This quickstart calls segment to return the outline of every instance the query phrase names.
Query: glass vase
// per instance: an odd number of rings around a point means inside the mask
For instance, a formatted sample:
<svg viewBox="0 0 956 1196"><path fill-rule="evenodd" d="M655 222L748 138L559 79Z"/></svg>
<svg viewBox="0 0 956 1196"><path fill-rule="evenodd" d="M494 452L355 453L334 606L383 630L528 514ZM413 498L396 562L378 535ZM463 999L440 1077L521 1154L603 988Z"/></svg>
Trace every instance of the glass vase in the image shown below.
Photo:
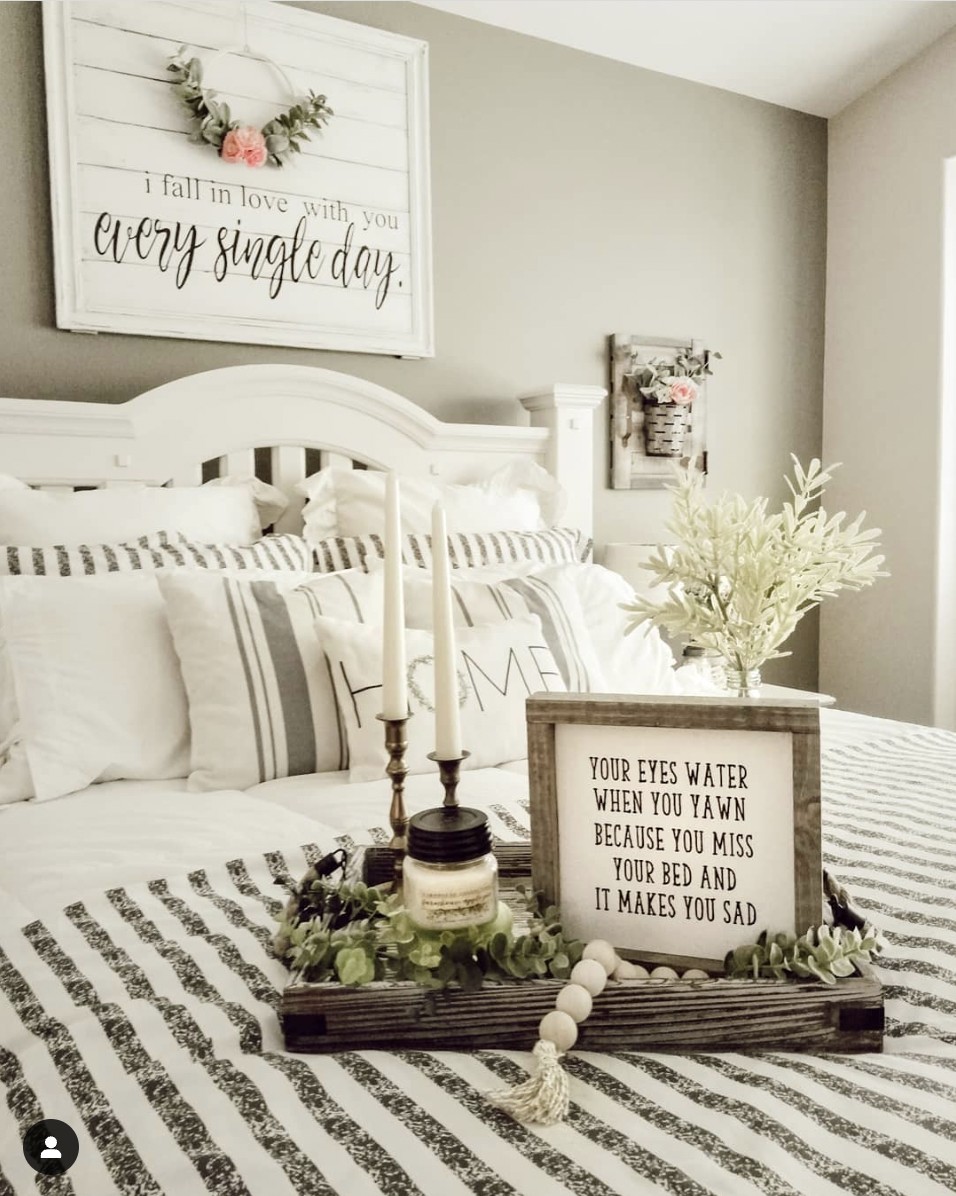
<svg viewBox="0 0 956 1196"><path fill-rule="evenodd" d="M747 698L755 698L760 696L761 690L761 675L758 668L742 669L728 662L724 666L727 690L735 696Z"/></svg>

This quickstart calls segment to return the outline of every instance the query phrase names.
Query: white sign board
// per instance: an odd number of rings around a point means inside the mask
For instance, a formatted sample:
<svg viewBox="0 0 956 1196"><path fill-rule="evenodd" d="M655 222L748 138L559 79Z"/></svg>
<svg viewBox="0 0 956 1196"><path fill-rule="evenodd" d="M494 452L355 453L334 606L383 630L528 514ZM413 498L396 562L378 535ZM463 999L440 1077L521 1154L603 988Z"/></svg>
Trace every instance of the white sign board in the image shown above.
<svg viewBox="0 0 956 1196"><path fill-rule="evenodd" d="M565 931L585 941L599 937L652 961L720 961L733 947L755 941L761 931L799 933L820 922L822 898L819 838L819 738L816 706L728 705L718 699L633 699L577 698L569 704L565 696L529 702L529 732L534 747L534 720L545 709L544 756L532 751L532 846L536 886L560 904ZM601 722L612 711L615 722Z"/></svg>
<svg viewBox="0 0 956 1196"><path fill-rule="evenodd" d="M433 355L428 154L427 44L281 4L94 0L45 0L44 25L58 325L62 328L420 356ZM204 65L203 84L215 90L241 124L260 128L312 91L326 96L334 115L283 167L225 162L212 146L190 142L188 113L174 91L167 61L183 47Z"/></svg>
<svg viewBox="0 0 956 1196"><path fill-rule="evenodd" d="M605 938L620 944L638 938L643 950L667 954L679 939L681 954L714 958L736 943L752 941L763 927L794 932L792 747L790 735L780 732L708 731L665 728L632 728L623 755L621 733L614 727L559 726L556 731L556 764L567 801L560 823L562 906L573 914L566 928L580 939Z"/></svg>

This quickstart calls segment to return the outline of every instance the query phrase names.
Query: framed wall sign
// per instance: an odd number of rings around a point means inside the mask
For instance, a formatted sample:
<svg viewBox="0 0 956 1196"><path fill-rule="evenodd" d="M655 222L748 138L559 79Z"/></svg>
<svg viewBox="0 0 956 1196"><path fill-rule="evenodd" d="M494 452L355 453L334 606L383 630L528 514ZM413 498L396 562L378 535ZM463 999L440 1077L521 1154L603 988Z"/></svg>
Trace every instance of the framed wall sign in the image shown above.
<svg viewBox="0 0 956 1196"><path fill-rule="evenodd" d="M820 923L822 915L819 738L819 707L813 700L693 698L563 694L532 697L527 704L534 888L561 907L565 929L577 939L607 938L618 950L654 963L714 968L733 947L755 941L761 931L799 933Z"/></svg>
<svg viewBox="0 0 956 1196"><path fill-rule="evenodd" d="M692 379L692 399L683 394L679 402L659 401L642 393L641 382L650 382L653 376L646 367L653 363L666 374L668 364L681 357L694 370L694 364L710 358L701 340L654 337L617 333L608 338L610 406L610 487L616 489L661 489L673 481L675 463L707 473L707 379L699 375Z"/></svg>
<svg viewBox="0 0 956 1196"><path fill-rule="evenodd" d="M279 3L226 4L205 0L185 4L156 0L45 0L43 10L58 327L69 329L421 356L433 355L428 138L427 44ZM196 60L225 124L252 130L252 141L222 145L190 139L190 116L167 65L182 49L182 61ZM280 166L257 151L261 130L305 103L310 93L324 96L333 114Z"/></svg>

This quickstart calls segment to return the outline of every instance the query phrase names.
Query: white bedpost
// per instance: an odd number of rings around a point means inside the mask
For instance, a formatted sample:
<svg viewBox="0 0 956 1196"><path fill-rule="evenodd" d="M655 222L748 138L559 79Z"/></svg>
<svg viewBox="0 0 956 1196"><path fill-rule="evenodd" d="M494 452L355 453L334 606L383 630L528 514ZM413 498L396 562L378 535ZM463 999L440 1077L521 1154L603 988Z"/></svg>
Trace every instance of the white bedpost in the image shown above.
<svg viewBox="0 0 956 1196"><path fill-rule="evenodd" d="M556 383L547 388L520 396L520 402L529 413L531 426L547 428L550 434L547 444L546 466L567 493L568 503L562 522L580 529L593 538L594 480L594 413L608 393L603 387Z"/></svg>

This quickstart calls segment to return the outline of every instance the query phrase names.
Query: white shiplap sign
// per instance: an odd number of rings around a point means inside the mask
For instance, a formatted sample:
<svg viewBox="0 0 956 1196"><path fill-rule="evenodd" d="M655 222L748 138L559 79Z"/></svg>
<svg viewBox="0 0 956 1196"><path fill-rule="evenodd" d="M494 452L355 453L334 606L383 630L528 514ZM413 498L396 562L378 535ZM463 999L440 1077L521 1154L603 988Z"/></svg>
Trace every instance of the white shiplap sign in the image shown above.
<svg viewBox="0 0 956 1196"><path fill-rule="evenodd" d="M279 4L95 0L46 2L44 20L58 326L62 328L421 356L434 353L432 328L426 43ZM260 127L312 91L325 95L335 115L284 167L227 164L212 147L189 142L188 115L175 93L166 63L183 45L205 65L204 85L215 89L241 124Z"/></svg>

